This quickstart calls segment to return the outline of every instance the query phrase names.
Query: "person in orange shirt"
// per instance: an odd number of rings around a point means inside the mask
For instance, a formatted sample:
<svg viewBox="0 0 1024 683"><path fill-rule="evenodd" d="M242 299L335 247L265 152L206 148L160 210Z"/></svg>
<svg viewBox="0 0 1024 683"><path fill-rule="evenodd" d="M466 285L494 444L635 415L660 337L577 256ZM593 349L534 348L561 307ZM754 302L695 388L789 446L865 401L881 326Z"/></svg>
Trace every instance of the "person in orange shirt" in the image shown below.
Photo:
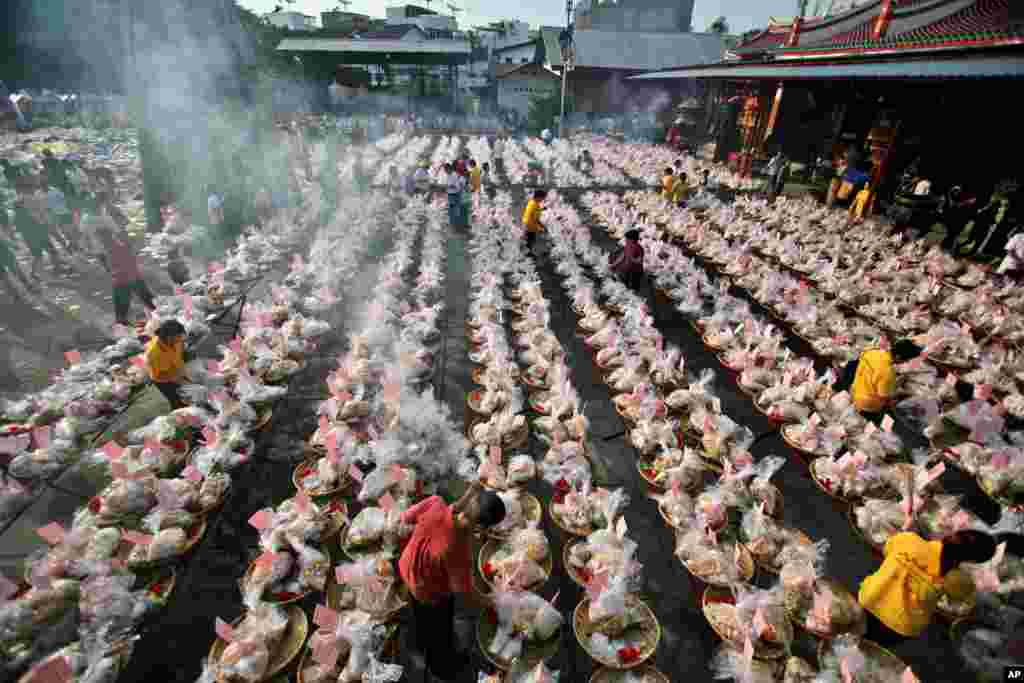
<svg viewBox="0 0 1024 683"><path fill-rule="evenodd" d="M455 504L448 506L440 496L432 496L408 509L402 516L402 523L414 525L413 533L399 560L399 573L413 597L413 609L418 643L426 658L426 668L433 677L446 681L454 680L466 658L455 653L453 626L455 594L462 594L482 607L486 603L472 588L473 563L472 552L474 532L500 524L506 513L504 503L498 495L475 482Z"/></svg>
<svg viewBox="0 0 1024 683"><path fill-rule="evenodd" d="M546 190L539 189L534 192L532 199L528 203L524 211L522 220L527 232L526 237L527 250L533 250L537 236L545 229L540 220L543 209L543 203L547 195Z"/></svg>
<svg viewBox="0 0 1024 683"><path fill-rule="evenodd" d="M857 599L865 611L868 625L866 638L882 645L890 645L920 635L930 623L940 597L945 593L957 601L966 601L973 597L975 587L970 577L958 568L963 562L984 563L994 555L996 547L992 537L979 531L963 530L941 541L927 541L914 532L901 532L890 537L885 546L883 563L877 571L862 581Z"/></svg>
<svg viewBox="0 0 1024 683"><path fill-rule="evenodd" d="M850 390L856 409L866 418L878 424L884 416L884 411L892 402L895 391L897 377L894 364L908 362L922 353L922 349L911 341L904 339L893 344L891 351L883 348L870 348L865 350L858 359L847 364L840 372L840 376L835 387L836 391Z"/></svg>
<svg viewBox="0 0 1024 683"><path fill-rule="evenodd" d="M667 167L661 180L662 192L662 197L670 201L673 199L676 180L673 168L671 167Z"/></svg>
<svg viewBox="0 0 1024 683"><path fill-rule="evenodd" d="M169 402L173 411L185 406L180 394L180 386L187 378L185 367L188 358L185 349L186 330L183 324L177 320L171 319L161 323L154 337L146 347L145 358L147 370L154 385Z"/></svg>

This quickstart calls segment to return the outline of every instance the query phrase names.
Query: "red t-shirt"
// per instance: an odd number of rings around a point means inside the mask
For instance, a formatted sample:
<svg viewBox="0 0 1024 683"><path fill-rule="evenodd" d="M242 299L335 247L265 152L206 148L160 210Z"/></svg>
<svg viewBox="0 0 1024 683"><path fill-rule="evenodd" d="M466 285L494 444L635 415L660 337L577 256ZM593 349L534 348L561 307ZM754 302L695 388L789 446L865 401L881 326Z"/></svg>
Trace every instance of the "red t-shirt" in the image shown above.
<svg viewBox="0 0 1024 683"><path fill-rule="evenodd" d="M125 286L142 278L136 256L130 245L116 238L111 244L109 256L113 282L114 286Z"/></svg>
<svg viewBox="0 0 1024 683"><path fill-rule="evenodd" d="M455 527L453 510L438 496L433 496L412 507L403 514L402 521L415 526L412 536L402 554L399 563L399 573L418 602L431 603L452 593L465 593L471 590L472 563L468 536L458 533Z"/></svg>

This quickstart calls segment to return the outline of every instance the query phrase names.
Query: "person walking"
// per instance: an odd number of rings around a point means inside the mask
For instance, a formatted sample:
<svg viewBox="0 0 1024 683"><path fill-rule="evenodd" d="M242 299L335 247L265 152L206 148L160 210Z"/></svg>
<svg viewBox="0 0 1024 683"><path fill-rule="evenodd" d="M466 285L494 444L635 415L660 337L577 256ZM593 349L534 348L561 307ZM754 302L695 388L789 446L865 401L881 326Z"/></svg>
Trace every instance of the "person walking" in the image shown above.
<svg viewBox="0 0 1024 683"><path fill-rule="evenodd" d="M499 135L495 140L492 146L492 152L491 157L494 163L495 172L503 172L503 157L502 157L505 145L503 136Z"/></svg>
<svg viewBox="0 0 1024 683"><path fill-rule="evenodd" d="M671 202L674 198L674 192L676 180L673 169L672 167L665 167L661 181L662 192L661 193L661 197Z"/></svg>
<svg viewBox="0 0 1024 683"><path fill-rule="evenodd" d="M63 263L51 241L47 205L46 199L36 192L35 178L31 176L19 176L15 189L17 194L15 206L15 229L26 244L31 254L33 262L31 275L35 279L40 279L44 253L48 253L55 268L63 268Z"/></svg>
<svg viewBox="0 0 1024 683"><path fill-rule="evenodd" d="M147 345L145 353L145 360L147 371L154 385L170 404L173 411L185 406L180 394L181 385L187 378L185 372L186 354L184 349L186 333L184 325L176 319L163 321L157 330L156 335Z"/></svg>
<svg viewBox="0 0 1024 683"><path fill-rule="evenodd" d="M466 661L455 650L454 625L454 595L462 594L483 608L488 603L473 590L473 535L478 530L486 530L502 522L506 513L504 503L496 493L484 489L479 482L474 482L461 498L449 507L440 496L433 496L416 504L402 514L401 521L415 528L399 560L399 573L413 597L413 613L417 640L426 660L426 668L430 676L445 681L453 681Z"/></svg>
<svg viewBox="0 0 1024 683"><path fill-rule="evenodd" d="M941 596L945 594L957 603L969 601L974 596L976 588L970 576L958 568L964 563L984 563L993 557L997 546L991 536L975 530L963 530L942 540L928 541L912 531L897 533L885 543L883 563L877 571L863 580L858 593L858 602L865 611L868 624L866 638L883 646L892 646L904 640L919 636L931 622Z"/></svg>
<svg viewBox="0 0 1024 683"><path fill-rule="evenodd" d="M465 188L465 180L460 174L455 171L453 164L447 162L444 166L447 198L448 200L448 211L450 226L454 228L462 226L462 199L461 195Z"/></svg>
<svg viewBox="0 0 1024 683"><path fill-rule="evenodd" d="M537 189L534 192L523 213L522 221L526 229L526 245L528 250L534 250L537 238L540 233L544 231L545 227L541 222L541 216L544 208L543 205L547 195L546 191L542 189Z"/></svg>
<svg viewBox="0 0 1024 683"><path fill-rule="evenodd" d="M470 159L469 164L469 190L476 204L479 204L482 187L482 171L475 159Z"/></svg>
<svg viewBox="0 0 1024 683"><path fill-rule="evenodd" d="M977 198L964 192L962 186L954 186L946 195L940 215L942 222L946 229L946 235L941 244L942 248L955 254L956 242L969 221L975 208Z"/></svg>
<svg viewBox="0 0 1024 683"><path fill-rule="evenodd" d="M640 230L632 229L625 234L625 246L611 261L611 269L628 287L641 296L644 280L644 250L640 243Z"/></svg>
<svg viewBox="0 0 1024 683"><path fill-rule="evenodd" d="M110 273L112 278L113 302L115 313L115 322L130 327L129 314L133 295L139 298L149 313L155 310L154 297L142 276L137 257L131 245L113 230L111 226L101 225L96 230L97 239L105 252L96 255Z"/></svg>

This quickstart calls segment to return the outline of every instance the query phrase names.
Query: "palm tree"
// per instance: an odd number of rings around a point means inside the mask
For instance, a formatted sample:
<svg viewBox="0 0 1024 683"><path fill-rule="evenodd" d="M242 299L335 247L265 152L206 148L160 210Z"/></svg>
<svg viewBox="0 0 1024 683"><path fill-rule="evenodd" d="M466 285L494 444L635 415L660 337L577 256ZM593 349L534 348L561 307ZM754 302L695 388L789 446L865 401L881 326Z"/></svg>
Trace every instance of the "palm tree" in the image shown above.
<svg viewBox="0 0 1024 683"><path fill-rule="evenodd" d="M724 16L718 16L708 27L707 32L722 35L729 33L729 24Z"/></svg>

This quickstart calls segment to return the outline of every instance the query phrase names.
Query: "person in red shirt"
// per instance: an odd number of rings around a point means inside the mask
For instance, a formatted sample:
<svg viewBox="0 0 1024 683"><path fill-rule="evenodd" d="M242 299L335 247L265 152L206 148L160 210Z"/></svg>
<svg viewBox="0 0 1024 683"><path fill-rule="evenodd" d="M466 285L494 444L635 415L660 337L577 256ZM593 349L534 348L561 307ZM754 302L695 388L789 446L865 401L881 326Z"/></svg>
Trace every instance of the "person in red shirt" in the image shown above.
<svg viewBox="0 0 1024 683"><path fill-rule="evenodd" d="M451 507L438 496L432 496L410 508L403 514L402 521L415 527L399 561L399 572L413 597L413 608L418 642L425 655L427 669L433 677L446 681L454 680L461 665L454 646L454 594L462 594L477 603L481 599L472 589L472 557L473 535L477 529L488 528L500 523L505 517L504 503L493 491L483 490L479 482L474 482L466 493Z"/></svg>
<svg viewBox="0 0 1024 683"><path fill-rule="evenodd" d="M625 236L626 241L623 249L611 263L612 270L635 292L639 292L643 283L644 269L644 251L639 242L640 236L639 231L634 229L627 232Z"/></svg>
<svg viewBox="0 0 1024 683"><path fill-rule="evenodd" d="M100 260L111 274L113 287L113 300L115 311L115 320L118 324L129 325L128 317L133 293L141 300L148 312L155 309L153 296L142 276L136 255L131 245L107 226L101 226L96 231L97 238L105 250L105 254L98 254Z"/></svg>

